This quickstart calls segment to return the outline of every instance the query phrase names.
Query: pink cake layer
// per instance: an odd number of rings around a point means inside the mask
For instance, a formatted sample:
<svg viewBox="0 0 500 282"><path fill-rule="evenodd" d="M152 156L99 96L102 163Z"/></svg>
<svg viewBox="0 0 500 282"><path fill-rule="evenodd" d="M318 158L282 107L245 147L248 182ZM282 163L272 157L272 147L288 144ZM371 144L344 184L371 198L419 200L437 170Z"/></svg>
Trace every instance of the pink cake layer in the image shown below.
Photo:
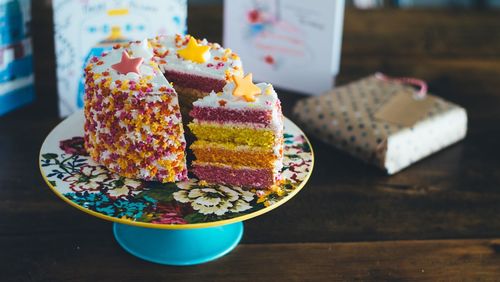
<svg viewBox="0 0 500 282"><path fill-rule="evenodd" d="M173 83L174 87L179 86L187 88L197 89L201 91L209 93L210 91L220 92L226 84L226 81L217 79L211 78L190 74L179 72L167 70L164 74L168 81Z"/></svg>
<svg viewBox="0 0 500 282"><path fill-rule="evenodd" d="M270 124L272 117L272 112L263 110L239 110L224 108L200 107L195 106L191 112L190 111L190 116L196 119L203 121L229 122L253 123L257 123L261 124L266 125Z"/></svg>
<svg viewBox="0 0 500 282"><path fill-rule="evenodd" d="M204 180L210 183L219 183L244 187L251 188L267 189L274 185L273 169L257 168L256 169L250 168L233 168L226 166L200 165L195 163L193 166L192 171L200 180Z"/></svg>

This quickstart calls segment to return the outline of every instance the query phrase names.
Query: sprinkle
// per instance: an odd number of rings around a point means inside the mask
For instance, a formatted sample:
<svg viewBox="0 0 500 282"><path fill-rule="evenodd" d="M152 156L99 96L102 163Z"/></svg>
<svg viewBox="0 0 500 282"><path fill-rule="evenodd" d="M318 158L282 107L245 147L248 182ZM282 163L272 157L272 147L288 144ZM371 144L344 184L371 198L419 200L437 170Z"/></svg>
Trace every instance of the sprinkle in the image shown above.
<svg viewBox="0 0 500 282"><path fill-rule="evenodd" d="M255 192L257 196L258 197L262 197L266 195L266 191L260 190L256 190L256 192Z"/></svg>
<svg viewBox="0 0 500 282"><path fill-rule="evenodd" d="M256 95L261 94L262 90L252 82L252 73L248 73L245 77L239 77L233 76L233 78L235 85L235 86L232 93L233 96L244 98L243 99L248 102L253 102L256 100L255 97Z"/></svg>
<svg viewBox="0 0 500 282"><path fill-rule="evenodd" d="M177 54L184 59L192 61L196 63L204 63L207 59L207 55L211 47L206 45L200 45L194 37L190 37L187 45L185 48L177 50Z"/></svg>
<svg viewBox="0 0 500 282"><path fill-rule="evenodd" d="M268 86L265 90L265 94L268 95L272 94L273 90L272 86Z"/></svg>

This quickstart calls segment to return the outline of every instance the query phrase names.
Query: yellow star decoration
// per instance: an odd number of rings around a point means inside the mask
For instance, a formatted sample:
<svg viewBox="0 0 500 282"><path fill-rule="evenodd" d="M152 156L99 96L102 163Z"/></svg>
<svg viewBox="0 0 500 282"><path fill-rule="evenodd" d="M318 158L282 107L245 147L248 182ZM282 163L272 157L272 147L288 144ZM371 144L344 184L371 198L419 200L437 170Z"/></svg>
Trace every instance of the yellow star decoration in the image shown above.
<svg viewBox="0 0 500 282"><path fill-rule="evenodd" d="M242 97L248 102L253 102L257 99L255 99L255 95L257 95L261 94L262 90L252 82L252 73L248 73L245 77L241 77L235 76L232 77L235 84L235 86L233 90L233 95L238 97Z"/></svg>
<svg viewBox="0 0 500 282"><path fill-rule="evenodd" d="M190 60L197 63L203 63L207 61L208 53L206 53L210 50L211 46L199 45L197 42L195 38L191 36L186 47L183 49L178 50L177 53L179 55L183 58L187 60Z"/></svg>

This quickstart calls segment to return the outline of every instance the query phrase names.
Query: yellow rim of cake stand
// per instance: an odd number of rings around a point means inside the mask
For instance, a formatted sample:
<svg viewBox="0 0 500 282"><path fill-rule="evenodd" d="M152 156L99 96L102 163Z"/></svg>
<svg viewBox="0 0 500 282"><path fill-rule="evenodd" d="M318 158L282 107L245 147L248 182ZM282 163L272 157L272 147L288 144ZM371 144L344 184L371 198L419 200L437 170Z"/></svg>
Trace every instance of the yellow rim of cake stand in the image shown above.
<svg viewBox="0 0 500 282"><path fill-rule="evenodd" d="M308 144L311 152L311 164L309 172L303 181L289 194L279 201L269 206L251 213L239 216L234 218L211 222L187 224L159 224L140 222L108 216L88 209L73 202L60 193L50 182L45 175L41 165L41 150L39 154L39 168L42 176L49 188L61 199L72 206L88 214L106 220L123 224L141 227L159 229L170 229L172 230L204 228L220 226L243 221L259 216L272 210L282 205L295 196L305 185L308 181L312 173L314 166L314 154L312 146L308 138L298 126L290 120L288 120L298 128L304 137Z"/></svg>

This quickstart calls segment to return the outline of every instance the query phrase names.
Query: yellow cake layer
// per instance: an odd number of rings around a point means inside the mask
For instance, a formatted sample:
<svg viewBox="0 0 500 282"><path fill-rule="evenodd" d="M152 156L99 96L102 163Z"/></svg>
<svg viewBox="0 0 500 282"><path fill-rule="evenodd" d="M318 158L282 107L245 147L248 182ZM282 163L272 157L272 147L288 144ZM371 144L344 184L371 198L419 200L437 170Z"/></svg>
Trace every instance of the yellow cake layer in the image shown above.
<svg viewBox="0 0 500 282"><path fill-rule="evenodd" d="M192 149L197 161L211 163L221 163L231 165L238 165L254 167L273 168L277 157L270 148L256 147L241 145L237 145L233 143L216 143L200 140L193 142L190 148Z"/></svg>
<svg viewBox="0 0 500 282"><path fill-rule="evenodd" d="M242 145L257 146L268 148L273 147L276 142L275 132L268 129L258 129L228 125L223 125L208 123L197 123L195 122L188 125L192 133L196 136L198 140L204 140L213 142L230 143L234 143Z"/></svg>

